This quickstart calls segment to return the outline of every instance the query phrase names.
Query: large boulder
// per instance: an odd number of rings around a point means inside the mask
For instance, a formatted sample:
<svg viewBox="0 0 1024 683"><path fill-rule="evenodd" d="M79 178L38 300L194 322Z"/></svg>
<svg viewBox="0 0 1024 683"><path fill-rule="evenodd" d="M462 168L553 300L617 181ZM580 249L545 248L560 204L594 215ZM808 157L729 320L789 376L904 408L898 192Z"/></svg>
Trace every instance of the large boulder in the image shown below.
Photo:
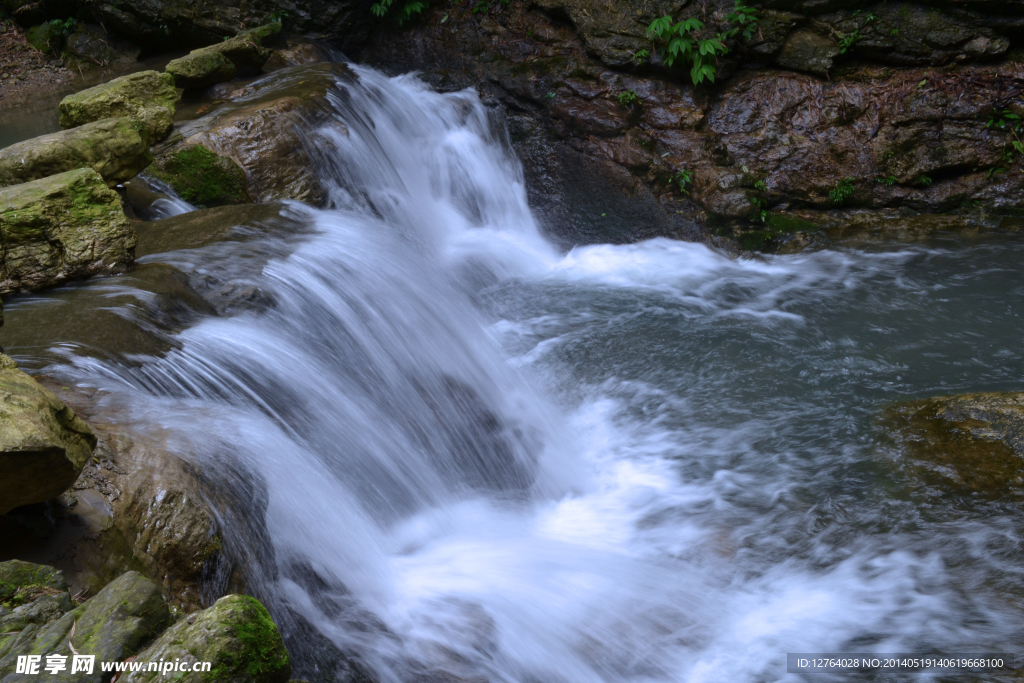
<svg viewBox="0 0 1024 683"><path fill-rule="evenodd" d="M95 596L80 606L63 614L52 612L48 615L54 617L41 624L31 623L18 633L0 635L0 679L5 683L25 683L39 679L40 673L16 673L17 657L23 655L64 655L70 665L73 647L78 654L95 656L96 664L91 674L80 672L72 673L69 665L60 673L46 675L46 679L55 683L100 683L110 677L99 667L99 662L122 661L135 654L169 625L171 616L158 587L139 573L131 570L110 583Z"/></svg>
<svg viewBox="0 0 1024 683"><path fill-rule="evenodd" d="M241 595L229 595L218 600L212 607L194 614L172 626L136 658L140 661L183 662L185 667L179 666L179 671L198 662L211 662L211 669L208 673L187 671L184 675L176 674L174 678L182 683L204 683L211 680L226 683L287 683L292 669L289 656L277 628L266 609L254 598ZM162 672L131 672L123 679L127 683L154 683L165 680Z"/></svg>
<svg viewBox="0 0 1024 683"><path fill-rule="evenodd" d="M92 168L111 186L132 178L149 165L152 159L147 146L137 130L138 124L130 118L122 117L101 120L74 128L24 141L0 150L0 187L23 183L79 168Z"/></svg>
<svg viewBox="0 0 1024 683"><path fill-rule="evenodd" d="M41 386L31 377L20 371L9 357L0 354L0 469L3 473L0 483L0 515L16 507L45 501L60 495L76 480L96 445L96 438L86 424L54 394Z"/></svg>
<svg viewBox="0 0 1024 683"><path fill-rule="evenodd" d="M991 497L1005 495L1009 489L1024 493L1024 392L993 392L940 397L902 403L889 408L883 416L883 423L896 448L897 462L915 479L925 486L944 492Z"/></svg>
<svg viewBox="0 0 1024 683"><path fill-rule="evenodd" d="M326 63L282 69L235 93L232 101L201 118L181 124L172 138L155 152L154 172L183 196L195 183L174 169L188 170L188 164L180 164L180 156L185 153L212 167L226 170L227 166L196 149L200 147L213 154L231 160L244 172L246 193L253 202L268 202L283 199L294 199L317 205L325 201L326 193L314 171L302 133L334 117L328 95L340 80L356 78L345 65ZM206 205L238 203L243 198L232 191L218 199L207 194Z"/></svg>
<svg viewBox="0 0 1024 683"><path fill-rule="evenodd" d="M33 290L96 274L121 271L133 261L136 236L123 213L118 195L106 186L101 176L91 168L74 170L22 184L0 189L0 233L4 246L0 294L22 289Z"/></svg>
<svg viewBox="0 0 1024 683"><path fill-rule="evenodd" d="M176 86L187 89L200 88L229 80L237 74L246 75L258 73L263 68L271 54L262 44L264 40L272 41L280 34L282 26L277 22L240 32L236 37L193 51L184 57L173 60L166 66L166 72L174 76Z"/></svg>
<svg viewBox="0 0 1024 683"><path fill-rule="evenodd" d="M172 127L177 97L173 75L153 71L145 71L127 75L65 97L60 103L60 126L65 129L72 128L105 118L120 117L130 117L138 121L147 144L151 144L166 137Z"/></svg>

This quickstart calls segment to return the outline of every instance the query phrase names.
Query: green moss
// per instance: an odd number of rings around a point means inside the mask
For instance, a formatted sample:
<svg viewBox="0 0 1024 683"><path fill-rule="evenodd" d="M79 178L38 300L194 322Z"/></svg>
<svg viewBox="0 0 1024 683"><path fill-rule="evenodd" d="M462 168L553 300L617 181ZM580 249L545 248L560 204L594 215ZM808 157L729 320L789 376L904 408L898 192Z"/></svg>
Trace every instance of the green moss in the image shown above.
<svg viewBox="0 0 1024 683"><path fill-rule="evenodd" d="M768 221L768 226L773 230L788 233L818 230L820 226L809 220L795 216L779 213L772 213Z"/></svg>
<svg viewBox="0 0 1024 683"><path fill-rule="evenodd" d="M232 601L237 604L232 606L242 618L230 627L240 647L237 652L224 653L220 662L203 676L203 680L211 682L230 679L235 672L245 671L254 680L261 680L289 666L289 657L276 626L265 608L260 602L249 596L232 596Z"/></svg>
<svg viewBox="0 0 1024 683"><path fill-rule="evenodd" d="M184 200L201 207L247 203L249 200L245 190L245 174L232 160L220 156L199 145L190 145L157 160L148 170L154 177L170 185Z"/></svg>

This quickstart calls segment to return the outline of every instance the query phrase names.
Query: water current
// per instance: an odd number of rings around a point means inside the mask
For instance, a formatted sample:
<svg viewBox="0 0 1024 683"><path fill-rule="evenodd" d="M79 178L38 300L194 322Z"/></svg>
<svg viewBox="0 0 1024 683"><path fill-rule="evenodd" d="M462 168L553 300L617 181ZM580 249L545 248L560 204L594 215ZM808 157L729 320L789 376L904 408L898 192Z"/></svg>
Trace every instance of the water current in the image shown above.
<svg viewBox="0 0 1024 683"><path fill-rule="evenodd" d="M785 669L786 652L1013 652L1024 635L1021 499L960 495L920 486L897 468L880 440L877 417L891 401L970 391L1021 389L1024 242L1012 236L941 238L911 246L733 259L700 244L658 239L626 246L590 245L559 253L545 241L530 212L520 168L497 121L471 91L437 95L412 76L391 78L357 66L358 82L338 82L335 123L306 133L332 197L325 211L290 203L285 211L309 230L277 245L249 276L271 302L232 315L206 316L177 335L167 353L129 358L96 357L66 346L57 373L132 409L138 428L160 427L205 476L230 548L290 639L299 678L331 677L346 668L333 647L379 681L474 680L533 683L799 681ZM145 257L196 273L229 271L249 244L225 243L211 248ZM805 680L867 680L820 674Z"/></svg>

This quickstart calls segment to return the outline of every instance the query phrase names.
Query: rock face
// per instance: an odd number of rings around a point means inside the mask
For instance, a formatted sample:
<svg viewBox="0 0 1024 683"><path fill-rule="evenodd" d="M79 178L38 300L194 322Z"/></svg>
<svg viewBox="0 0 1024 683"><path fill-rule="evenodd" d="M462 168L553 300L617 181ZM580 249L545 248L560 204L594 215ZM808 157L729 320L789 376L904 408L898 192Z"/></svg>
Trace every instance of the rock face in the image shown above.
<svg viewBox="0 0 1024 683"><path fill-rule="evenodd" d="M289 656L277 628L265 608L256 600L248 596L230 595L219 599L212 607L192 615L169 629L137 657L142 661L181 661L190 664L207 661L212 663L211 671L206 674L190 672L178 679L184 683L201 683L212 680L234 683L287 683L292 669ZM163 680L162 674L155 672L138 672L127 675L124 679L127 683L149 683Z"/></svg>
<svg viewBox="0 0 1024 683"><path fill-rule="evenodd" d="M27 182L78 168L92 168L111 186L132 178L152 162L152 158L133 120L125 117L106 119L25 141L0 150L0 187Z"/></svg>
<svg viewBox="0 0 1024 683"><path fill-rule="evenodd" d="M888 410L883 418L883 423L896 445L900 463L927 486L937 487L941 491L997 497L1012 489L1024 494L1024 392L1005 393L982 393L927 399L898 405Z"/></svg>
<svg viewBox="0 0 1024 683"><path fill-rule="evenodd" d="M118 272L132 262L136 236L123 213L118 195L107 187L100 175L89 167L66 172L22 184L0 189L0 232L5 246L0 294L22 289L33 290L100 273Z"/></svg>
<svg viewBox="0 0 1024 683"><path fill-rule="evenodd" d="M4 514L19 506L46 501L61 494L76 480L96 445L96 438L85 423L58 398L16 367L11 359L0 355L0 470L5 474L0 481L0 514Z"/></svg>
<svg viewBox="0 0 1024 683"><path fill-rule="evenodd" d="M302 0L216 0L198 5L182 0L110 0L93 5L90 9L97 19L110 29L142 45L153 45L153 51L175 47L199 47L221 41L226 36L233 36L240 30L271 22L277 12L286 12L288 29L293 32L313 34L337 44L344 50L354 49L362 43L374 22L369 8L372 3L367 0Z"/></svg>
<svg viewBox="0 0 1024 683"><path fill-rule="evenodd" d="M1020 34L1024 21L997 21L983 3L957 4L958 10L893 3L847 10L833 3L769 3L750 39L732 38L713 85L692 86L687 69L667 69L656 56L638 65L637 51L657 52L644 33L654 16L701 16L706 6L708 27L722 31L733 3L628 3L618 0L542 0L537 8L516 5L484 14L448 7L431 9L412 28L379 30L363 52L362 60L394 71L421 70L429 84L444 91L476 86L486 102L504 105L513 146L522 160L531 201L547 233L566 246L593 241L627 242L660 234L724 244L723 236L773 249L781 232L766 227L774 213L819 211L809 222L828 223L836 212L855 209L935 213L1024 213L1024 176L1007 127L988 123L1010 103L1024 86L1024 66L1014 60L991 66L983 63L1005 54L1007 36ZM857 64L867 58L886 61L900 68ZM956 64L941 71L917 65ZM618 99L627 92L632 99L627 107ZM909 41L925 48L913 55Z"/></svg>
<svg viewBox="0 0 1024 683"><path fill-rule="evenodd" d="M102 27L94 24L79 23L73 33L66 39L62 56L66 66L70 69L81 73L108 68L125 67L135 62L140 52L138 46L115 38L107 34Z"/></svg>
<svg viewBox="0 0 1024 683"><path fill-rule="evenodd" d="M172 75L153 71L146 71L124 76L68 96L60 102L60 126L65 129L72 128L105 118L120 117L129 117L138 122L147 144L151 144L164 138L172 128L177 96Z"/></svg>
<svg viewBox="0 0 1024 683"><path fill-rule="evenodd" d="M296 199L315 205L322 204L326 195L315 173L299 130L299 124L308 127L326 120L332 112L327 96L338 80L356 77L344 66L337 64L317 64L283 69L235 93L235 99L206 116L180 125L174 136L155 151L154 175L167 182L187 199L186 193L195 192L202 196L204 205L235 204L245 199L236 186L230 161L244 173L244 193L254 202L268 202L284 199ZM205 187L189 176L199 177L188 169L195 164L203 165L208 171L201 176L211 180Z"/></svg>

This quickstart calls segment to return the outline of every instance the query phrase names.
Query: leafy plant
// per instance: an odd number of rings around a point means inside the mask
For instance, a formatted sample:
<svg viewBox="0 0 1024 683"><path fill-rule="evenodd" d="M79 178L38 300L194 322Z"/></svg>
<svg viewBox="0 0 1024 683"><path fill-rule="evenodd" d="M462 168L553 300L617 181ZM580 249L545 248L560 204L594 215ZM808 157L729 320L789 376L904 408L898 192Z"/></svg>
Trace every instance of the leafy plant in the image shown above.
<svg viewBox="0 0 1024 683"><path fill-rule="evenodd" d="M674 174L671 179L672 182L677 184L680 192L684 195L690 195L689 188L692 183L692 179L693 177L691 172L685 169L683 169Z"/></svg>
<svg viewBox="0 0 1024 683"><path fill-rule="evenodd" d="M931 185L933 181L928 175L922 175L919 177L919 181L923 186L927 187Z"/></svg>
<svg viewBox="0 0 1024 683"><path fill-rule="evenodd" d="M876 182L888 186L892 186L897 182L897 178L893 174L888 176L876 178Z"/></svg>
<svg viewBox="0 0 1024 683"><path fill-rule="evenodd" d="M397 13L397 19L400 26L413 17L422 13L428 6L428 2L421 0L406 0L401 6ZM381 0L371 5L370 9L372 14L382 19L391 9L395 0Z"/></svg>
<svg viewBox="0 0 1024 683"><path fill-rule="evenodd" d="M284 10L278 10L270 15L270 19L271 23L279 23L290 16L288 12Z"/></svg>
<svg viewBox="0 0 1024 683"><path fill-rule="evenodd" d="M1001 110L995 110L987 123L985 128L996 128L1009 131L1011 141L1004 147L1003 160L1009 163L1013 161L1015 152L1018 155L1024 155L1024 119L1006 108Z"/></svg>
<svg viewBox="0 0 1024 683"><path fill-rule="evenodd" d="M863 37L859 31L877 20L877 16L870 12L865 15L865 21L861 26L850 33L845 34L838 31L840 54L845 54L858 41ZM858 16L861 11L856 11L853 16Z"/></svg>
<svg viewBox="0 0 1024 683"><path fill-rule="evenodd" d="M618 95L618 101L620 105L629 108L641 104L641 101L635 91L631 90L627 90Z"/></svg>
<svg viewBox="0 0 1024 683"><path fill-rule="evenodd" d="M713 34L706 30L704 22L694 17L674 23L673 18L667 15L654 20L648 27L647 36L653 41L655 48L666 66L671 67L678 61L689 65L691 79L695 86L707 80L714 82L717 71L717 58L728 53L729 49L725 41L742 34L745 39L751 38L758 20L755 10L742 4L741 0L736 0L733 11L726 18L729 27L721 33Z"/></svg>
<svg viewBox="0 0 1024 683"><path fill-rule="evenodd" d="M70 35L73 31L77 23L75 18L71 17L63 20L55 19L49 22L57 34L65 37Z"/></svg>
<svg viewBox="0 0 1024 683"><path fill-rule="evenodd" d="M767 192L768 188L766 182L763 180L759 180L754 183L754 188L762 192Z"/></svg>
<svg viewBox="0 0 1024 683"><path fill-rule="evenodd" d="M833 204L839 205L845 203L854 192L853 178L845 178L838 181L834 187L829 193L829 198Z"/></svg>
<svg viewBox="0 0 1024 683"><path fill-rule="evenodd" d="M650 57L650 52L645 49L641 49L634 53L633 58L635 63L639 64L646 60Z"/></svg>

